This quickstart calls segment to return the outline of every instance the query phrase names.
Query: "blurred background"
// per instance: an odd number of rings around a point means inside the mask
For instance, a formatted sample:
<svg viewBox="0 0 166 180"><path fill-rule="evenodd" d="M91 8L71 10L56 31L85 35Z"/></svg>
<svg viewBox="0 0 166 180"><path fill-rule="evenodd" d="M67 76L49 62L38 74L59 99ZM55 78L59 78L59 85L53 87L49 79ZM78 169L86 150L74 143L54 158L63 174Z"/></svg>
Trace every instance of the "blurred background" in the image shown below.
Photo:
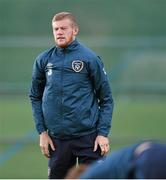
<svg viewBox="0 0 166 180"><path fill-rule="evenodd" d="M109 78L115 103L115 107L113 117L110 138L112 150L143 140L148 139L160 140L165 142L166 136L166 0L66 0L0 0L0 178L47 178L47 159L43 157L38 146L38 136L34 127L31 111L31 106L28 97L28 93L31 80L32 67L35 57L44 50L54 45L51 26L51 20L54 14L63 11L70 11L76 15L80 29L78 40L90 47L102 58Z"/></svg>

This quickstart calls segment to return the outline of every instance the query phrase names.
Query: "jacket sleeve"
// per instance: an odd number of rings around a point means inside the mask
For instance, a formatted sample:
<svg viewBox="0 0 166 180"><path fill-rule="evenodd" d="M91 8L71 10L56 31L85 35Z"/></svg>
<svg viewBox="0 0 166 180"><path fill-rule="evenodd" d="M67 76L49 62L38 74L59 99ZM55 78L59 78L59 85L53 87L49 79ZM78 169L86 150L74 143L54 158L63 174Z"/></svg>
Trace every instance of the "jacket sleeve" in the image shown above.
<svg viewBox="0 0 166 180"><path fill-rule="evenodd" d="M89 166L89 168L83 173L81 175L80 179L127 179L136 178L135 176L131 176L131 172L133 171L135 161L133 161L133 153L138 145L139 144L133 144L129 146L127 146L125 147L115 151L110 154L105 158L100 163L96 162ZM139 174L142 176L142 173L136 173ZM143 177L138 177L138 179L142 178ZM140 168L140 167L141 166L137 167Z"/></svg>
<svg viewBox="0 0 166 180"><path fill-rule="evenodd" d="M42 64L42 62L40 57L41 56L37 57L34 63L33 68L32 79L30 91L29 96L31 101L32 107L33 117L35 122L36 128L39 134L44 131L46 131L46 127L44 121L43 113L42 108L42 98L44 90L46 80L45 79L45 75L44 68Z"/></svg>
<svg viewBox="0 0 166 180"><path fill-rule="evenodd" d="M90 74L96 96L98 100L99 106L99 117L97 127L98 135L108 136L111 126L112 115L113 111L114 102L113 101L112 94L108 80L106 72L105 72L103 64L99 57L96 57L90 64Z"/></svg>

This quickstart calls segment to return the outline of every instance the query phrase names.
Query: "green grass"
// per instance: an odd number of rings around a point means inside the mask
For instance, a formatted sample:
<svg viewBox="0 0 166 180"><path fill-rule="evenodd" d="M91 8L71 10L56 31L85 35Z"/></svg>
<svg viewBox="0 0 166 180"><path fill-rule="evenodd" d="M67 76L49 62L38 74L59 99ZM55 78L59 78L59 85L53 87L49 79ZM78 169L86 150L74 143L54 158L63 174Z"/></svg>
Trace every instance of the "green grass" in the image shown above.
<svg viewBox="0 0 166 180"><path fill-rule="evenodd" d="M112 133L114 138L118 138L123 139L127 138L140 139L163 139L166 137L165 133L166 129L166 120L165 122L166 112L165 113L166 102L164 101L154 100L143 100L123 101L120 99L115 102L115 106L114 117L112 125Z"/></svg>
<svg viewBox="0 0 166 180"><path fill-rule="evenodd" d="M16 83L20 82L21 83L25 83L30 82L32 73L32 69L33 63L37 55L45 49L37 48L15 48L11 47L13 48L0 48L0 58L1 56L0 65L0 82L7 83L13 82Z"/></svg>
<svg viewBox="0 0 166 180"><path fill-rule="evenodd" d="M3 138L8 138L12 137L13 138L17 138L21 137L31 129L33 128L33 123L31 119L32 119L30 102L29 103L28 97L24 96L13 96L7 95L9 96L3 96L5 97L0 96L0 118L1 116L0 125L0 137Z"/></svg>
<svg viewBox="0 0 166 180"><path fill-rule="evenodd" d="M17 96L9 95L8 93L14 94L27 93L31 78L32 67L34 59L39 53L48 48L48 43L41 43L41 47L19 47L19 39L16 37L34 37L34 39L24 40L23 45L29 42L34 43L36 37L48 37L52 38L51 21L53 14L62 11L70 11L76 15L80 28L79 36L83 38L96 37L96 45L100 45L100 37L147 37L164 37L166 33L165 29L166 5L166 0L148 0L144 1L136 0L107 0L103 1L99 0L89 0L88 5L83 1L77 1L72 0L68 1L63 0L59 1L45 0L26 0L22 1L18 0L9 1L5 0L0 0L0 16L1 20L0 33L1 40L0 55L0 92L8 95L4 96L0 95L0 157L10 146L10 141L13 142L24 139L29 132L35 127L32 119L30 103L27 96ZM147 98L147 96L136 98L132 98L129 91L126 93L126 82L129 88L134 85L138 86L138 81L140 82L139 93L148 93L152 89L151 95L154 92L161 93L161 90L165 93L165 46L162 44L156 47L154 42L145 48L141 45L137 47L133 46L129 47L117 46L115 41L115 46L103 47L101 41L101 47L91 47L85 41L85 44L94 50L102 59L109 76L114 94L119 95L121 91L123 94L129 94L128 98L115 97L115 108L113 117L111 134L110 138L113 150L141 139L154 139L165 140L166 124L165 118L166 114L165 108L166 106L165 96L160 96ZM31 143L27 144L16 154L10 159L0 166L0 178L47 178L47 161L42 155L38 143L38 137ZM128 62L128 60L131 60L126 69L123 66L124 61ZM5 46L8 40L12 40L6 48ZM4 48L2 39L8 37L4 41ZM128 46L128 41L123 40ZM161 82L160 87L157 82ZM12 43L17 43L13 46L12 47ZM15 38L14 42L11 37ZM109 44L108 38L106 42ZM141 91L146 89L146 92ZM148 91L147 86L149 82Z"/></svg>
<svg viewBox="0 0 166 180"><path fill-rule="evenodd" d="M135 142L142 139L154 139L163 140L165 139L166 123L165 119L166 115L165 109L166 105L166 101L152 98L149 100L145 98L140 98L128 99L120 97L115 97L115 107L112 124L112 130L110 138L111 142L111 149L113 150ZM0 139L2 140L19 139L24 138L26 134L34 128L34 124L32 120L31 109L29 101L26 96L0 96L0 117L2 117L0 120ZM47 159L41 154L40 149L38 145L38 137L31 143L27 144L16 154L10 159L4 163L0 165L0 178L47 178ZM0 154L5 152L9 148L9 144L0 143Z"/></svg>
<svg viewBox="0 0 166 180"><path fill-rule="evenodd" d="M46 0L23 0L25 1L15 0L11 1L1 0L0 3L0 17L2 17L0 31L2 35L45 35L51 32L51 19L55 13L63 11L69 11L76 15L79 24L81 28L81 34L85 35L86 34L98 36L99 35L115 35L119 36L128 35L137 35L152 36L157 34L161 35L165 35L165 31L166 1L164 0L146 0L140 2L140 0L107 0L103 1L99 0L77 1L73 0L67 1L63 0L59 1Z"/></svg>
<svg viewBox="0 0 166 180"><path fill-rule="evenodd" d="M37 144L31 145L33 144L27 144L23 149L10 160L4 163L3 166L0 166L0 178L15 179L13 178L20 179L38 179L47 178L47 160L41 153Z"/></svg>

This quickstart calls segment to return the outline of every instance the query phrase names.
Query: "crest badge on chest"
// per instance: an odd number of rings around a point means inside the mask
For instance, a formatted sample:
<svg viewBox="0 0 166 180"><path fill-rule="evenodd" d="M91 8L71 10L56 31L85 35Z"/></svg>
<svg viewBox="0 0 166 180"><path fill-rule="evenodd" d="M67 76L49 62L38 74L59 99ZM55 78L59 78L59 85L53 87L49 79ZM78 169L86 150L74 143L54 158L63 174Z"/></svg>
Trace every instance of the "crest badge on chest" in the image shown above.
<svg viewBox="0 0 166 180"><path fill-rule="evenodd" d="M75 72L79 72L83 69L84 65L83 61L78 60L74 60L72 63L72 68Z"/></svg>

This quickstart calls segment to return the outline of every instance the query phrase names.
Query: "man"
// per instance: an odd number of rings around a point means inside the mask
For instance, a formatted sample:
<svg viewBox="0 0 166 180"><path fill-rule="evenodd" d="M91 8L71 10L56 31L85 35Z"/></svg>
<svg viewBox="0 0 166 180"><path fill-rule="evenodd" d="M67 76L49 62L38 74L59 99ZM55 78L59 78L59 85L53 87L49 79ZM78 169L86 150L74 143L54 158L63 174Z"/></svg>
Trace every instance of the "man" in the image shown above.
<svg viewBox="0 0 166 180"><path fill-rule="evenodd" d="M147 142L143 142L129 146L126 147L112 153L108 156L105 159L105 160L100 163L95 163L89 167L88 168L86 167L86 171L81 175L81 179L134 179L166 179L166 144L155 142L149 141L145 141ZM77 175L77 179L79 176L75 173L76 169L74 169L72 173L68 174L68 178L72 175Z"/></svg>
<svg viewBox="0 0 166 180"><path fill-rule="evenodd" d="M78 162L88 164L100 158L109 151L109 143L108 136L111 123L113 108L113 100L106 73L99 57L93 52L78 42L76 38L79 29L74 16L70 13L66 12L62 12L55 15L52 20L53 33L56 46L44 52L37 57L33 68L32 87L31 85L30 97L32 105L33 114L37 130L40 135L40 145L42 153L49 158L49 178L63 178L70 167L72 167L76 162L76 157L78 157Z"/></svg>

